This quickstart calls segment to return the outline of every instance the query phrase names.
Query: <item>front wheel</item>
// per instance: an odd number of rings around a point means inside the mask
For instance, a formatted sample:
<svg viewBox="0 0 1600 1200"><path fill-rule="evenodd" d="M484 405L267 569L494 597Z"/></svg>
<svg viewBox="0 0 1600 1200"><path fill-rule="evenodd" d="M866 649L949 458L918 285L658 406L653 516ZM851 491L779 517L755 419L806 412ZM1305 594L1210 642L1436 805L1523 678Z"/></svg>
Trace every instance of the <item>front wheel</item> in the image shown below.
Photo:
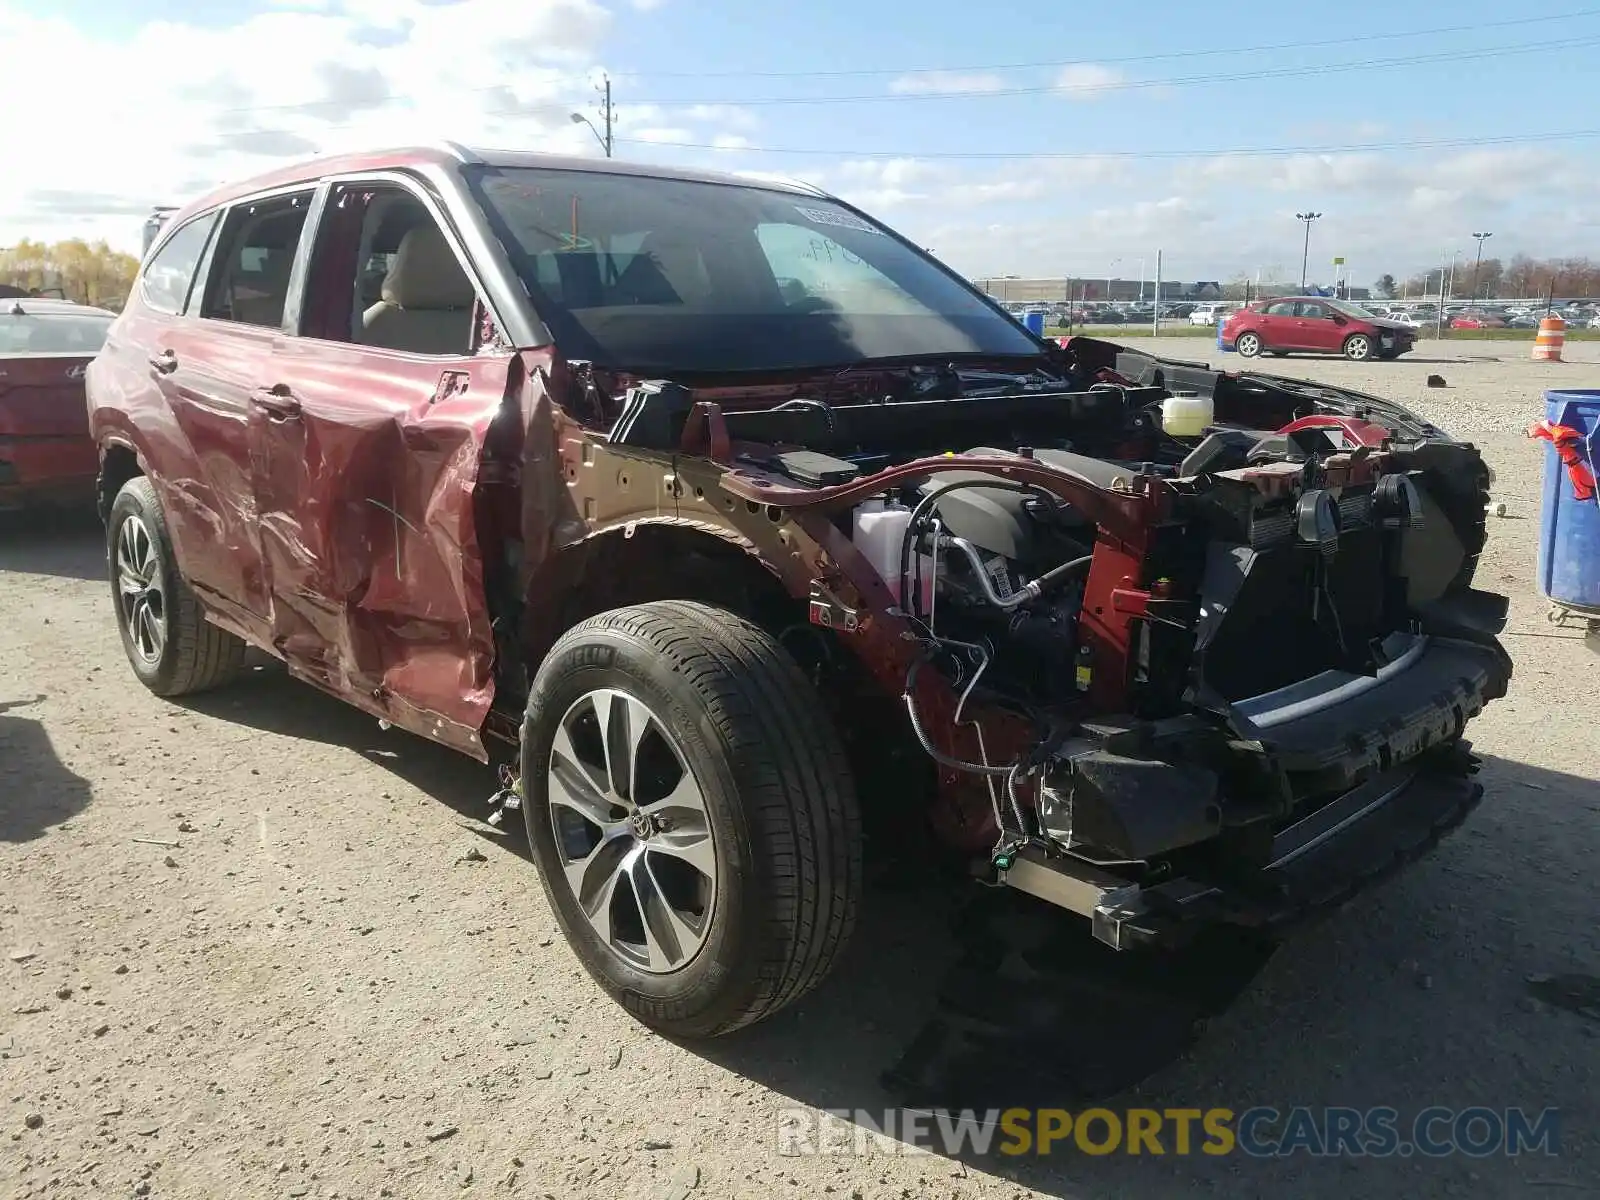
<svg viewBox="0 0 1600 1200"><path fill-rule="evenodd" d="M1364 334L1351 334L1343 343L1343 354L1352 361L1367 361L1373 358L1375 353L1371 338Z"/></svg>
<svg viewBox="0 0 1600 1200"><path fill-rule="evenodd" d="M711 1037L751 1024L798 999L825 978L854 927L863 887L859 817L851 774L839 738L814 689L791 658L765 632L727 611L673 600L613 610L581 623L557 640L534 678L522 732L523 809L529 841L547 897L570 944L593 979L643 1023L675 1036Z"/></svg>
<svg viewBox="0 0 1600 1200"><path fill-rule="evenodd" d="M1251 332L1239 334L1235 341L1235 350L1243 357L1257 357L1261 352L1263 347L1258 334Z"/></svg>

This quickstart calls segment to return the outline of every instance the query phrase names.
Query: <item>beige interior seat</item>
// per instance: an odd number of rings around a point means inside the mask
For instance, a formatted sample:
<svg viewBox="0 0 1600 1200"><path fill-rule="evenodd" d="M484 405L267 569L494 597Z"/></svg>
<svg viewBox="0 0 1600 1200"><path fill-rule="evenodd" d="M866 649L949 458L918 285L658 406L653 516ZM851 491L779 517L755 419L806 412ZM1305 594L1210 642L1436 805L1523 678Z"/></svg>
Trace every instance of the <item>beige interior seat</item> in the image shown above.
<svg viewBox="0 0 1600 1200"><path fill-rule="evenodd" d="M237 322L266 327L281 326L285 309L293 255L286 250L267 254L261 271L237 277L232 282L233 293L230 299L231 318Z"/></svg>
<svg viewBox="0 0 1600 1200"><path fill-rule="evenodd" d="M431 223L407 230L382 284L381 299L362 314L362 343L407 352L431 354L468 353L475 289L439 229Z"/></svg>

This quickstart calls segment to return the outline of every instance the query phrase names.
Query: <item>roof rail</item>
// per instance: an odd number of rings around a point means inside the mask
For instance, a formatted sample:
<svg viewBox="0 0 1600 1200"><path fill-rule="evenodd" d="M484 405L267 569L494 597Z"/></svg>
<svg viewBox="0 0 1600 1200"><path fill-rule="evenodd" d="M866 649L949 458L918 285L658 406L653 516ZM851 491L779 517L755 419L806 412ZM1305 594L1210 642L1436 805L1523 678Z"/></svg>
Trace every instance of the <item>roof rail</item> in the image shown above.
<svg viewBox="0 0 1600 1200"><path fill-rule="evenodd" d="M476 152L458 142L451 140L442 140L439 145L463 163L474 165L482 165L484 161Z"/></svg>

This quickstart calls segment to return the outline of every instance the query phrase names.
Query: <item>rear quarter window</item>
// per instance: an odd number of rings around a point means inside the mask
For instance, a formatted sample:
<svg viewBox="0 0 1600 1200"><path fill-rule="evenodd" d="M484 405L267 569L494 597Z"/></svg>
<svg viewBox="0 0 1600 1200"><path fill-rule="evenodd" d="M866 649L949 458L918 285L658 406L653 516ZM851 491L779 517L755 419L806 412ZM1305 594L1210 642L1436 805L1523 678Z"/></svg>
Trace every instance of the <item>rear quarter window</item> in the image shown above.
<svg viewBox="0 0 1600 1200"><path fill-rule="evenodd" d="M183 312L193 283L197 268L219 214L212 212L193 219L176 230L160 247L144 268L141 279L141 292L146 305L158 311L175 315Z"/></svg>

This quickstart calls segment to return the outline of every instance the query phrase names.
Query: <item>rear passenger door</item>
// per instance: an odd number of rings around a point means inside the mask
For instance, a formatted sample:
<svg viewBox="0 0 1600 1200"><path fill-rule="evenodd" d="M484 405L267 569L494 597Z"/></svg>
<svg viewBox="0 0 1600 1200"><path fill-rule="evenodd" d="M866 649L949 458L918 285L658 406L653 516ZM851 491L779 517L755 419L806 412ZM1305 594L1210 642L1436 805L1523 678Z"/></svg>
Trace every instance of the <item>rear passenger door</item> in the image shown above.
<svg viewBox="0 0 1600 1200"><path fill-rule="evenodd" d="M1304 349L1324 353L1339 353L1343 330L1342 326L1335 318L1334 312L1328 305L1314 301L1300 301L1296 310Z"/></svg>
<svg viewBox="0 0 1600 1200"><path fill-rule="evenodd" d="M1277 301L1269 304L1262 310L1261 323L1261 336L1264 343L1274 349L1290 350L1303 348L1299 340L1299 331L1295 317L1295 305L1293 301Z"/></svg>
<svg viewBox="0 0 1600 1200"><path fill-rule="evenodd" d="M476 506L483 441L506 396L513 358L509 350L479 349L479 289L459 241L435 201L403 176L344 178L324 184L317 229L295 265L293 335L279 340L259 376L267 397L252 414L251 438L262 550L270 596L271 640L296 675L405 728L472 753L482 753L477 734L492 701L494 651Z"/></svg>
<svg viewBox="0 0 1600 1200"><path fill-rule="evenodd" d="M281 337L289 274L313 192L303 188L236 202L222 212L181 317L162 330L147 359L189 453L179 469L165 471L165 502L186 526L185 576L207 605L239 631L259 639L268 609L262 574L248 430L254 394L261 388L275 341Z"/></svg>

